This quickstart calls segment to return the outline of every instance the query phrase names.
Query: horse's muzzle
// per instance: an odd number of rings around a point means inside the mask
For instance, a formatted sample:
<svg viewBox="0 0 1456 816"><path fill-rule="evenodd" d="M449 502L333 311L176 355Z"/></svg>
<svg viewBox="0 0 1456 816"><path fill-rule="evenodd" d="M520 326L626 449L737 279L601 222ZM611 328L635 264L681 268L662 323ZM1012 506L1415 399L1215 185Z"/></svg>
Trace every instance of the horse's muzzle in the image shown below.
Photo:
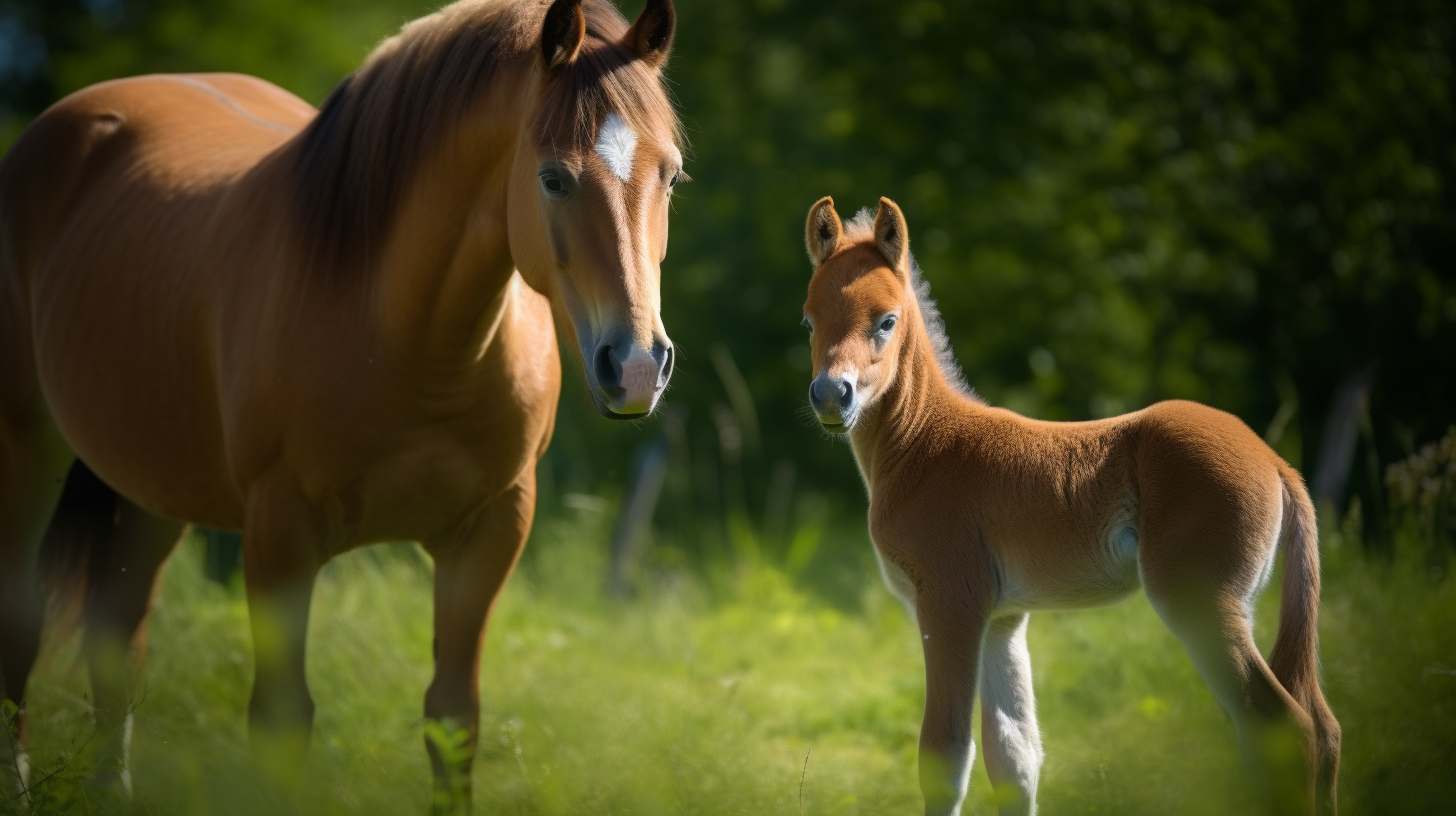
<svg viewBox="0 0 1456 816"><path fill-rule="evenodd" d="M667 342L655 341L649 351L629 341L619 343L603 342L595 349L591 368L594 394L598 408L604 416L616 419L635 419L651 414L672 375L674 359L673 347Z"/></svg>

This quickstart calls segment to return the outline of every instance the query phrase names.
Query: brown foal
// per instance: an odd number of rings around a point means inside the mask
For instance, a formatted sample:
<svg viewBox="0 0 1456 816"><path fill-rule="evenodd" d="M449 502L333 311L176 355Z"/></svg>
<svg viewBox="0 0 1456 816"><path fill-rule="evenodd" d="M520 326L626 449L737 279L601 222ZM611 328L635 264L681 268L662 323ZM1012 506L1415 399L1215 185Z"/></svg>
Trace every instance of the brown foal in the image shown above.
<svg viewBox="0 0 1456 816"><path fill-rule="evenodd" d="M1319 567L1314 511L1301 477L1239 419L1201 404L1170 400L1124 416L1075 424L1038 421L983 404L963 383L928 291L910 255L907 222L894 202L882 198L872 221L867 210L844 225L826 197L809 212L806 243L815 269L804 308L813 354L812 406L827 432L847 434L870 497L869 528L887 582L918 622L923 642L927 693L920 745L920 780L928 815L959 813L973 757L972 705L979 686L987 775L1009 792L1002 813L1033 813L1042 756L1026 641L1028 612L1112 603L1142 586L1155 609L1185 647L1204 680L1233 719L1246 755L1274 810L1334 813L1340 730L1322 695L1317 674ZM1251 630L1252 599L1270 577L1277 547L1286 552L1280 625L1269 663L1256 650ZM1280 751L1282 736L1292 733L1299 749Z"/></svg>

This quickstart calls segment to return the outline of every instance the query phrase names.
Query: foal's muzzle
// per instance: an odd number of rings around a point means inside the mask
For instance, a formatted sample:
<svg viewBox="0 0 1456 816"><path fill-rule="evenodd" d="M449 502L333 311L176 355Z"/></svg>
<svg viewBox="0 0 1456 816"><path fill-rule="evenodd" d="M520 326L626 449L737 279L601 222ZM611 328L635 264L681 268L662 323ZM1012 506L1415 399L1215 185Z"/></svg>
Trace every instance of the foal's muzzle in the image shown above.
<svg viewBox="0 0 1456 816"><path fill-rule="evenodd" d="M818 419L825 429L832 433L845 433L853 421L856 403L855 377L844 375L830 377L826 371L818 375L811 383L809 391L810 403Z"/></svg>
<svg viewBox="0 0 1456 816"><path fill-rule="evenodd" d="M604 339L595 349L590 367L594 398L602 415L616 419L635 419L648 415L654 409L672 374L674 359L673 348L669 342L655 341L650 349L644 349L626 337Z"/></svg>

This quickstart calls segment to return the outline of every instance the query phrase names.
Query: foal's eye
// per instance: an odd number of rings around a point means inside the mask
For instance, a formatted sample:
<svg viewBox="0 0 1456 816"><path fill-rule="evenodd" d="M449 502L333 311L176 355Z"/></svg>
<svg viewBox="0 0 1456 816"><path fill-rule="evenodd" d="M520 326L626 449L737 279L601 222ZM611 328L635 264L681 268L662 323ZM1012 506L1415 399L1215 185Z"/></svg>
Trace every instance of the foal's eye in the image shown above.
<svg viewBox="0 0 1456 816"><path fill-rule="evenodd" d="M669 193L676 188L679 184L691 181L691 178L687 174L678 169L670 178L667 185Z"/></svg>
<svg viewBox="0 0 1456 816"><path fill-rule="evenodd" d="M806 316L805 318L802 319L801 324L812 334L813 330L813 326Z"/></svg>
<svg viewBox="0 0 1456 816"><path fill-rule="evenodd" d="M897 321L897 317L892 314L884 317L878 326L877 331L882 334L887 334L892 331Z"/></svg>
<svg viewBox="0 0 1456 816"><path fill-rule="evenodd" d="M538 176L547 195L553 198L559 198L563 197L567 194L568 190L564 181L556 170L552 169L541 170Z"/></svg>

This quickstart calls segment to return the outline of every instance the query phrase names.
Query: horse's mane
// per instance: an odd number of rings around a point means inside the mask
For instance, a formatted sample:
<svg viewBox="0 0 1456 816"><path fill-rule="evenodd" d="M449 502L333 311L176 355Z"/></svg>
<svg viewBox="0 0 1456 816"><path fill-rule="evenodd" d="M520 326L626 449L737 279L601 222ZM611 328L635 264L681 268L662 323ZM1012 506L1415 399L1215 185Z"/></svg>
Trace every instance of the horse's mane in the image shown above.
<svg viewBox="0 0 1456 816"><path fill-rule="evenodd" d="M549 0L521 3L508 0L462 0L405 25L398 34L387 39L329 95L315 120L301 133L293 181L300 235L312 252L312 271L325 276L365 272L373 265L409 179L453 131L493 81L520 73L527 60L538 59L540 34ZM641 132L665 129L680 139L678 121L656 75L619 44L629 25L610 0L582 0L587 35L576 62L552 74L542 89L532 133L539 144L573 148L589 144L607 114L615 111Z"/></svg>
<svg viewBox="0 0 1456 816"><path fill-rule="evenodd" d="M930 295L930 287L913 255L909 254L909 268L912 286L916 297L920 313L939 367L949 384L963 395L979 402L980 398L968 383L954 355L940 310ZM851 241L873 241L874 212L863 207L856 215L844 223L845 238Z"/></svg>

